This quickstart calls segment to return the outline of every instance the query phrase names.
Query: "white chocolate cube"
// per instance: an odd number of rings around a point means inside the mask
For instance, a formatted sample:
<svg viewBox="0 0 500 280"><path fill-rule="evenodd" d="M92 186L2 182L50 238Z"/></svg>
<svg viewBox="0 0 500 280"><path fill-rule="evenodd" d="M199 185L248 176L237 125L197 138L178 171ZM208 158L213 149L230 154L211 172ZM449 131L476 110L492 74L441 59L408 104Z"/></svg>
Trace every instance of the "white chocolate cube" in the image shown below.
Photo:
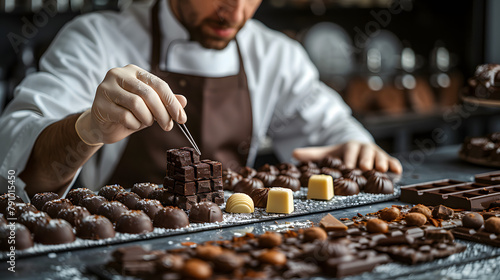
<svg viewBox="0 0 500 280"><path fill-rule="evenodd" d="M333 199L334 193L333 180L331 176L327 175L312 175L309 179L308 184L308 188L307 199L328 200Z"/></svg>
<svg viewBox="0 0 500 280"><path fill-rule="evenodd" d="M293 192L291 189L278 187L270 188L268 198L266 212L273 213L281 213L288 214L294 211L294 207Z"/></svg>

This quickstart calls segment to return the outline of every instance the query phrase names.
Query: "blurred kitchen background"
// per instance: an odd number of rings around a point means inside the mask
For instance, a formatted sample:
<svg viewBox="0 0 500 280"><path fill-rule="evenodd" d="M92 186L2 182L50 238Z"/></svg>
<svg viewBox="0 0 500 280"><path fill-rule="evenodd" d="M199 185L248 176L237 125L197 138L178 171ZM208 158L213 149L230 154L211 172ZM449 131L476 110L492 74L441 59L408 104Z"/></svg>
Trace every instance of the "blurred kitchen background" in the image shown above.
<svg viewBox="0 0 500 280"><path fill-rule="evenodd" d="M322 80L340 93L353 110L354 114L376 138L377 143L392 153L406 152L430 144L437 146L461 143L465 136L477 136L500 130L500 114L498 109L463 105L460 101L460 93L468 77L472 75L476 65L484 63L500 63L500 1L494 0L264 0L255 17L273 29L279 30L302 43L319 70ZM0 0L0 79L0 111L12 99L15 86L28 74L37 70L39 59L62 26L76 16L96 10L118 10L127 6L134 0Z"/></svg>

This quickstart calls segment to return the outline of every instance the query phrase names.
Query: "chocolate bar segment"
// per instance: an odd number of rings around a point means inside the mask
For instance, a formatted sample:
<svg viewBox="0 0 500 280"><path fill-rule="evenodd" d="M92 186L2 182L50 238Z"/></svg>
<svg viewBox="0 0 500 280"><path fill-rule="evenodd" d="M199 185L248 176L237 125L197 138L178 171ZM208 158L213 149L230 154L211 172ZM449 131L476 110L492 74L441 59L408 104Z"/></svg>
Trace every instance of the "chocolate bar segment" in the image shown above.
<svg viewBox="0 0 500 280"><path fill-rule="evenodd" d="M205 163L200 163L196 164L193 164L195 176L196 181L197 180L206 179L210 179L210 165L209 165Z"/></svg>
<svg viewBox="0 0 500 280"><path fill-rule="evenodd" d="M184 210L190 210L196 203L197 205L197 197L196 195L192 195L190 196L176 196L176 200L175 205L180 208Z"/></svg>
<svg viewBox="0 0 500 280"><path fill-rule="evenodd" d="M200 162L200 156L196 151L194 148L190 147L182 147L181 150L188 151L190 153L191 159L192 164L196 164Z"/></svg>
<svg viewBox="0 0 500 280"><path fill-rule="evenodd" d="M178 167L170 163L167 163L167 176L179 181L193 181L195 180L194 167L192 166L188 166Z"/></svg>
<svg viewBox="0 0 500 280"><path fill-rule="evenodd" d="M174 193L177 194L185 196L195 195L196 193L196 186L195 182L186 182L176 181L175 184Z"/></svg>
<svg viewBox="0 0 500 280"><path fill-rule="evenodd" d="M200 162L210 165L211 174L211 178L218 178L222 177L222 164L219 162L205 159Z"/></svg>
<svg viewBox="0 0 500 280"><path fill-rule="evenodd" d="M211 184L210 180L199 180L201 181L196 181L196 185L197 193L208 193L212 192Z"/></svg>
<svg viewBox="0 0 500 280"><path fill-rule="evenodd" d="M478 183L490 185L500 185L500 171L495 171L491 172L485 173L475 175L475 181Z"/></svg>
<svg viewBox="0 0 500 280"><path fill-rule="evenodd" d="M222 205L224 202L224 191L220 191L216 192L213 192L212 197L213 195L213 202L217 204L218 205Z"/></svg>
<svg viewBox="0 0 500 280"><path fill-rule="evenodd" d="M222 178L214 178L210 180L211 187L213 191L223 191L223 183Z"/></svg>
<svg viewBox="0 0 500 280"><path fill-rule="evenodd" d="M167 151L167 163L170 163L178 167L188 166L189 165L193 163L190 151L184 150L174 149L172 149Z"/></svg>
<svg viewBox="0 0 500 280"><path fill-rule="evenodd" d="M198 203L203 202L207 202L205 201L212 202L213 200L213 194L211 193L198 193L197 196L197 201Z"/></svg>

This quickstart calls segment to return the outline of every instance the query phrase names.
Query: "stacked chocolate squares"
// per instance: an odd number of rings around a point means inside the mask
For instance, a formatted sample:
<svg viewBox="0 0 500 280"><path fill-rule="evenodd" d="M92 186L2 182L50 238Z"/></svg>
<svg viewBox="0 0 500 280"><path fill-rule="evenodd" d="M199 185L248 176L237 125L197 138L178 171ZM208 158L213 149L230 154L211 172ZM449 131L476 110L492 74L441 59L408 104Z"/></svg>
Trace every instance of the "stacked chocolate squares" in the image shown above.
<svg viewBox="0 0 500 280"><path fill-rule="evenodd" d="M199 156L193 148L184 147L180 149L171 149L167 151L167 175L164 180L164 187L169 193L174 194L173 205L185 210L190 210L192 206L200 202L209 201L220 205L224 203L224 196L222 180L222 163L211 160L200 160Z"/></svg>

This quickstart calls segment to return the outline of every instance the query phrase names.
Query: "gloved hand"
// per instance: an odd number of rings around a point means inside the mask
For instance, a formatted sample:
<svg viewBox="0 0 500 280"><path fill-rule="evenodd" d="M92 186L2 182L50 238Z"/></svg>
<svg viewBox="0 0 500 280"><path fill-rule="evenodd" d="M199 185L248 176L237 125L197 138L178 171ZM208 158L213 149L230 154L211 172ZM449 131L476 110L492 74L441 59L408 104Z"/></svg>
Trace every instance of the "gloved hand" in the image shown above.
<svg viewBox="0 0 500 280"><path fill-rule="evenodd" d="M300 161L316 161L328 156L334 156L343 159L345 165L349 168L353 168L358 167L364 171L375 169L382 172L391 171L398 174L401 174L403 170L402 166L399 160L389 155L374 143L362 143L355 141L351 141L341 144L332 146L303 148L295 149L293 153L293 157Z"/></svg>
<svg viewBox="0 0 500 280"><path fill-rule="evenodd" d="M187 117L184 108L188 102L184 96L174 94L166 82L152 74L134 65L129 65L124 67L111 69L97 89L95 98L92 107L81 115L76 122L75 128L82 141L89 145L94 146L118 142L133 133L150 126L156 121L166 132L173 128L173 119L181 124L187 122Z"/></svg>

